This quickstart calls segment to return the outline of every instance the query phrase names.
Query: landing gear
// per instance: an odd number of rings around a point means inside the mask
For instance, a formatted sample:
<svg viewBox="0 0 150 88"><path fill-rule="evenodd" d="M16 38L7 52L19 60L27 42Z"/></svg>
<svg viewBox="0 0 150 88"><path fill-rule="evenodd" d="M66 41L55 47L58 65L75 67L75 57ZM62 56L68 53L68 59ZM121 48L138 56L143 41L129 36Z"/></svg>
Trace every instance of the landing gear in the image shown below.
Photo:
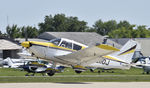
<svg viewBox="0 0 150 88"><path fill-rule="evenodd" d="M94 72L94 70L92 69L89 70L92 72Z"/></svg>
<svg viewBox="0 0 150 88"><path fill-rule="evenodd" d="M52 76L56 73L48 73L47 72L48 76Z"/></svg>
<svg viewBox="0 0 150 88"><path fill-rule="evenodd" d="M83 71L75 70L76 73L79 74Z"/></svg>
<svg viewBox="0 0 150 88"><path fill-rule="evenodd" d="M150 69L149 71L150 67L143 67L143 75L144 73L149 74L150 73Z"/></svg>
<svg viewBox="0 0 150 88"><path fill-rule="evenodd" d="M149 72L146 72L146 74L149 74Z"/></svg>
<svg viewBox="0 0 150 88"><path fill-rule="evenodd" d="M149 72L148 72L144 72L141 74L146 74L144 73L149 74Z"/></svg>
<svg viewBox="0 0 150 88"><path fill-rule="evenodd" d="M55 70L51 70L47 73L48 75L49 76L53 76L55 74Z"/></svg>
<svg viewBox="0 0 150 88"><path fill-rule="evenodd" d="M99 69L98 71L99 75L101 72Z"/></svg>

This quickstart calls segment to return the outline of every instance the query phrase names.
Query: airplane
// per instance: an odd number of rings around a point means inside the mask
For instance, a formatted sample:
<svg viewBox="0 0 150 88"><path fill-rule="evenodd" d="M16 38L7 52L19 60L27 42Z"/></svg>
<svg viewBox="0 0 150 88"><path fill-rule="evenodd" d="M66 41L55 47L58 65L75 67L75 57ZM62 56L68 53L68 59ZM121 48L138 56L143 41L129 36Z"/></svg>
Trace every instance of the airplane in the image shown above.
<svg viewBox="0 0 150 88"><path fill-rule="evenodd" d="M131 46L132 44L137 46L134 51L129 52L131 53L125 53L127 54L120 55L120 53L116 52L107 56L105 56L106 58L105 58L101 61L99 61L95 63L89 65L88 68L92 67L91 68L90 70L93 72L92 68L94 67L94 70L96 68L100 69L104 69L108 70L116 68L117 69L130 69L131 65L129 64L124 63L115 61L114 60L106 59L108 58L106 57L121 58L123 60L124 60L129 63L132 63L133 56L135 52L140 51L141 48L139 43L135 41L131 40L129 40L120 50L119 52L124 52L129 50L127 50L130 44Z"/></svg>
<svg viewBox="0 0 150 88"><path fill-rule="evenodd" d="M150 57L143 57L145 56L138 58L139 59L135 62L137 63L133 63L132 66L136 68L140 68L143 69L143 74L146 74L144 73L149 74L150 72Z"/></svg>
<svg viewBox="0 0 150 88"><path fill-rule="evenodd" d="M24 65L25 63L26 62L22 59L12 59L9 57L5 59L4 59L2 63L3 63L3 67L6 68L17 68L21 65Z"/></svg>
<svg viewBox="0 0 150 88"><path fill-rule="evenodd" d="M45 61L29 61L28 63L20 66L18 67L21 68L25 71L27 71L27 75L26 73L25 76L33 76L37 73L41 73L44 77L46 73L47 74L50 76L54 74L52 73L56 73L56 72L59 73L63 71L65 67L63 66L58 66L54 69L56 70L50 70L52 69L51 66L47 65L50 64L49 62ZM51 72L51 71L55 71L55 72ZM28 74L33 73L30 75Z"/></svg>
<svg viewBox="0 0 150 88"><path fill-rule="evenodd" d="M44 64L48 67L51 67L52 65L46 61L45 60L37 59L31 59L33 58L29 59L31 58L25 59L16 59L8 57L8 58L5 59L1 62L4 68L18 68L23 65L25 65L30 61L38 61L39 63L43 63Z"/></svg>
<svg viewBox="0 0 150 88"><path fill-rule="evenodd" d="M48 42L44 42L30 41L26 41L21 43L21 45L27 49L31 55L37 58L39 58L53 61L54 62L53 67L58 63L70 66L74 69L76 73L81 73L81 72L86 70L85 66L89 66L88 65L98 61L102 61L104 57L105 58L117 61L126 63L126 61L119 58L118 57L116 58L109 55L111 54L118 51L118 53L120 56L125 54L130 53L134 51L136 47L136 44L134 43L130 45L128 45L128 48L123 52L119 52L120 50L112 46L105 44L96 44L98 45L91 47L87 47L89 46L80 43L73 40L71 40L64 38L57 38L59 39L54 39ZM50 71L54 74L55 71ZM53 70L55 70L54 68Z"/></svg>

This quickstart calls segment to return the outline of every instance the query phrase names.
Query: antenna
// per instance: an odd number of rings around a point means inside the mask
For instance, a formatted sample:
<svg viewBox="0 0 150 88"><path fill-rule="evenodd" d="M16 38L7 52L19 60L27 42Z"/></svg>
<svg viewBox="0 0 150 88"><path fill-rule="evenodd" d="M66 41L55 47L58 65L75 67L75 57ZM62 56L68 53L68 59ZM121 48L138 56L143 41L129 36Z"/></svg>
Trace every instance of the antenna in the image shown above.
<svg viewBox="0 0 150 88"><path fill-rule="evenodd" d="M25 30L25 41L28 41L28 37L27 28L23 29Z"/></svg>
<svg viewBox="0 0 150 88"><path fill-rule="evenodd" d="M9 17L7 15L7 26L9 26Z"/></svg>

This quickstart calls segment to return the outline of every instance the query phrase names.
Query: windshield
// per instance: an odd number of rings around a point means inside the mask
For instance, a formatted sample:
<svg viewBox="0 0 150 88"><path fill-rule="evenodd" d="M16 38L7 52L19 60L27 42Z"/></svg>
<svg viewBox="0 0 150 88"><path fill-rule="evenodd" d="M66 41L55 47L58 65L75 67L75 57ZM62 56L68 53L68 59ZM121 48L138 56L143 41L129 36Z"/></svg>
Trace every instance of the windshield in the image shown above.
<svg viewBox="0 0 150 88"><path fill-rule="evenodd" d="M60 45L59 44L61 40L62 39L52 39L54 40L50 40L50 42L56 45Z"/></svg>
<svg viewBox="0 0 150 88"><path fill-rule="evenodd" d="M40 61L38 62L46 65L50 64L46 61Z"/></svg>

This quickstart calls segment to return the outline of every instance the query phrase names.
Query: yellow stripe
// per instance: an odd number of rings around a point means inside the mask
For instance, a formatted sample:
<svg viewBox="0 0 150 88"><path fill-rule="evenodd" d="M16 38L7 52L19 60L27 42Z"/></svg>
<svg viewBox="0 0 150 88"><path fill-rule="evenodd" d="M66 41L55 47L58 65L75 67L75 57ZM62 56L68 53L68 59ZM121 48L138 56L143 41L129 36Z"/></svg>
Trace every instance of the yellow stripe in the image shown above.
<svg viewBox="0 0 150 88"><path fill-rule="evenodd" d="M101 44L97 46L97 47L108 50L120 51L120 50L112 46L104 44Z"/></svg>
<svg viewBox="0 0 150 88"><path fill-rule="evenodd" d="M80 65L76 65L72 67L75 67L73 68L85 69L86 69L86 68Z"/></svg>
<svg viewBox="0 0 150 88"><path fill-rule="evenodd" d="M116 58L109 56L104 56L102 57L106 58L117 61L121 62L123 61L119 60Z"/></svg>
<svg viewBox="0 0 150 88"><path fill-rule="evenodd" d="M86 48L83 46L82 46L81 50L84 49Z"/></svg>
<svg viewBox="0 0 150 88"><path fill-rule="evenodd" d="M46 42L40 42L34 41L30 41L31 44L35 44L44 46L56 48L67 50L76 51L76 50L71 49L59 46L58 46L54 44L49 42L50 43Z"/></svg>
<svg viewBox="0 0 150 88"><path fill-rule="evenodd" d="M131 50L125 53L124 53L120 55L130 54L128 53L132 53L136 50L134 49Z"/></svg>

